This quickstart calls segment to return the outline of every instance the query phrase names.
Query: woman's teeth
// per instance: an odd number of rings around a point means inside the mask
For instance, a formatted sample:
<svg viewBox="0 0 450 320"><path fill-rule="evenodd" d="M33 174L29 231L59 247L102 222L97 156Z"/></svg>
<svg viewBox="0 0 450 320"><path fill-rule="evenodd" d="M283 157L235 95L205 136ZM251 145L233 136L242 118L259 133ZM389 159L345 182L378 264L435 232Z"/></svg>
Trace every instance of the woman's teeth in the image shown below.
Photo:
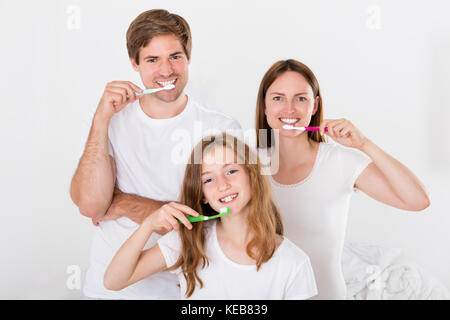
<svg viewBox="0 0 450 320"><path fill-rule="evenodd" d="M225 203L232 201L233 199L237 197L238 194L237 193L232 195L219 199L220 202Z"/></svg>
<svg viewBox="0 0 450 320"><path fill-rule="evenodd" d="M157 81L157 83L163 87L164 87L168 85L172 84L178 79L173 79L175 80L165 81Z"/></svg>
<svg viewBox="0 0 450 320"><path fill-rule="evenodd" d="M301 119L299 118L279 118L280 121L286 124L292 125L299 121Z"/></svg>

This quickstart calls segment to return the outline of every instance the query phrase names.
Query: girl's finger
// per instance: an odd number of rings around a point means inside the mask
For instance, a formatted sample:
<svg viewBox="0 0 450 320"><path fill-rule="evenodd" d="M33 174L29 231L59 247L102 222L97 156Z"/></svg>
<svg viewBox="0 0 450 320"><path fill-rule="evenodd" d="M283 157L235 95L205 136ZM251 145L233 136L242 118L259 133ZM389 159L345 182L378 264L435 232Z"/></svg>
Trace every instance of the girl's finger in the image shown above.
<svg viewBox="0 0 450 320"><path fill-rule="evenodd" d="M186 214L193 216L198 217L200 214L188 206L180 203L174 202L170 202L169 205L176 208L177 209L185 213Z"/></svg>
<svg viewBox="0 0 450 320"><path fill-rule="evenodd" d="M192 225L188 219L186 217L183 212L177 209L172 206L168 205L166 208L168 212L171 216L170 218L172 219L177 223L175 219L173 217L177 218L181 223L182 223L190 230L192 229Z"/></svg>

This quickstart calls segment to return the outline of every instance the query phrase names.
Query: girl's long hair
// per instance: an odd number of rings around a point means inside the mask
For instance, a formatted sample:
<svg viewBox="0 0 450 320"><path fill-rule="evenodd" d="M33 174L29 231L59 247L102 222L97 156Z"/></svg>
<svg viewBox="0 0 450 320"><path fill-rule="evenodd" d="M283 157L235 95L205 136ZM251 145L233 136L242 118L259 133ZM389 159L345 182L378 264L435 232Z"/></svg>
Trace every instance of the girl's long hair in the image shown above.
<svg viewBox="0 0 450 320"><path fill-rule="evenodd" d="M270 148L272 144L272 134L265 113L265 101L267 90L277 78L287 71L293 71L298 73L304 77L312 88L314 98L318 97L319 99L317 112L312 117L309 126L319 126L323 119L323 104L319 84L314 74L305 64L293 59L276 61L264 75L259 87L257 98L256 113L256 133L260 132L260 129L267 129L267 144L261 144L259 133L257 136L257 146L265 145ZM317 131L311 131L307 132L309 139L318 142L325 142L325 138Z"/></svg>
<svg viewBox="0 0 450 320"><path fill-rule="evenodd" d="M180 202L192 208L202 215L209 216L218 214L209 205L202 202L203 197L201 178L202 166L198 159L202 159L205 151L217 146L232 149L239 164L243 164L248 173L251 192L250 200L248 204L249 208L248 220L249 228L253 237L249 242L246 249L248 255L256 261L257 270L272 257L277 245L277 235L283 235L283 226L279 211L272 199L270 186L265 176L261 175L261 165L255 153L244 143L232 136L223 133L219 135L207 137L197 144L191 154L190 161L187 165L183 182ZM179 259L169 270L174 270L180 267L186 280L187 286L185 296L190 297L193 293L198 281L200 289L204 285L197 272L198 268L204 268L210 264L205 252L205 224L212 222L206 221L192 224L193 228L189 230L183 227L179 229L182 245L182 249Z"/></svg>

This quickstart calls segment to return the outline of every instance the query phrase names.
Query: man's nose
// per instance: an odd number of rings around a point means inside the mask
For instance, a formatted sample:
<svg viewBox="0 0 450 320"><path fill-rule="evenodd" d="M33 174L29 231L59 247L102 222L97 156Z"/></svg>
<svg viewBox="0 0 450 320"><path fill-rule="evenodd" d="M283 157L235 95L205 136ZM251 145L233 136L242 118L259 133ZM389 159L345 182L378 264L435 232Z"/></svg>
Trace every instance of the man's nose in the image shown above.
<svg viewBox="0 0 450 320"><path fill-rule="evenodd" d="M163 60L160 67L160 72L161 76L168 77L173 74L173 69L170 61L166 60Z"/></svg>

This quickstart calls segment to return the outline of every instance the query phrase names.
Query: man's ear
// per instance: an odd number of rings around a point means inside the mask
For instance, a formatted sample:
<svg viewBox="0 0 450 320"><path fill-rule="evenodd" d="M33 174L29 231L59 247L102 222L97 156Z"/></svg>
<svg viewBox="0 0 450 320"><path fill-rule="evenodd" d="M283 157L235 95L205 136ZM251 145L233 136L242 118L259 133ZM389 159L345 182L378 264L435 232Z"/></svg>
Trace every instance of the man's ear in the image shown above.
<svg viewBox="0 0 450 320"><path fill-rule="evenodd" d="M130 58L130 61L134 70L137 72L139 71L139 67L134 58Z"/></svg>
<svg viewBox="0 0 450 320"><path fill-rule="evenodd" d="M320 98L318 95L315 99L314 108L312 114L313 115L315 115L316 111L317 113L319 102L320 102Z"/></svg>

